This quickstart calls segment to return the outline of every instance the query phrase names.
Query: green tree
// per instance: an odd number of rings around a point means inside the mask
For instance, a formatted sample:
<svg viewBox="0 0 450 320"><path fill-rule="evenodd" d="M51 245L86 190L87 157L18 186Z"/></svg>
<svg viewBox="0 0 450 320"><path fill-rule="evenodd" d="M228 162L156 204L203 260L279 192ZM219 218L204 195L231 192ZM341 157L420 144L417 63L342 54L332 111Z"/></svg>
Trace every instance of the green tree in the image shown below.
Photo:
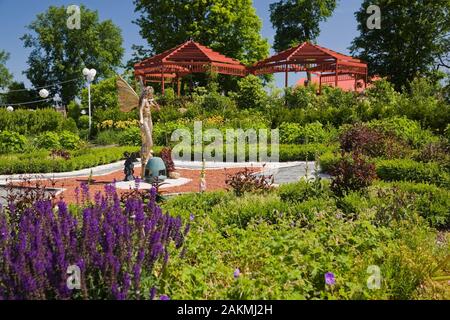
<svg viewBox="0 0 450 320"><path fill-rule="evenodd" d="M159 53L176 46L192 38L196 41L230 57L237 59L246 64L251 64L266 57L269 52L269 45L267 40L262 38L260 34L262 23L256 13L252 0L193 0L189 1L181 0L133 0L140 17L134 22L141 28L140 34L148 43L151 50L145 54ZM141 49L141 54L145 53Z"/></svg>
<svg viewBox="0 0 450 320"><path fill-rule="evenodd" d="M316 40L320 33L320 23L330 17L335 9L337 4L336 0L281 0L270 5L270 18L273 26L276 31L274 45L274 49L278 52L282 51L300 43L307 41L312 41Z"/></svg>
<svg viewBox="0 0 450 320"><path fill-rule="evenodd" d="M362 59L368 62L370 74L387 77L398 89L409 83L418 75L427 75L435 73L439 68L448 67L448 53L450 49L450 41L449 37L450 27L450 2L446 0L429 1L425 0L364 0L359 11L355 15L359 24L358 28L360 35L353 40L351 48L352 53L359 55ZM369 29L366 22L370 16L367 12L368 5L379 5L381 12L381 29Z"/></svg>
<svg viewBox="0 0 450 320"><path fill-rule="evenodd" d="M25 47L32 49L28 61L29 68L25 72L28 78L35 87L39 87L51 84L64 82L59 91L64 103L71 101L79 92L85 81L82 74L83 67L96 68L99 78L105 78L112 75L116 67L120 66L124 50L122 46L123 41L121 31L111 20L99 21L98 12L90 10L83 6L80 7L81 29L68 28L67 21L70 16L64 6L59 7L51 6L47 11L38 15L36 19L27 27L31 32L22 37Z"/></svg>
<svg viewBox="0 0 450 320"><path fill-rule="evenodd" d="M243 109L248 108L263 108L267 101L267 94L265 90L261 79L253 75L248 75L248 76L239 80L238 85L238 90L236 94L236 100L239 107Z"/></svg>
<svg viewBox="0 0 450 320"><path fill-rule="evenodd" d="M3 89L8 86L12 79L12 76L6 66L6 63L9 58L9 53L6 52L2 50L0 52L0 90ZM7 101L4 96L4 95L0 94L0 103L5 103L3 102Z"/></svg>
<svg viewBox="0 0 450 320"><path fill-rule="evenodd" d="M272 24L276 31L274 45L274 49L279 52L306 41L315 41L320 33L320 22L324 21L331 16L337 5L336 0L318 0L314 1L306 0L281 0L270 5L271 20ZM307 72L308 83L311 83L311 73Z"/></svg>
<svg viewBox="0 0 450 320"><path fill-rule="evenodd" d="M38 94L26 89L24 83L20 82L13 81L8 87L8 92L4 95L5 101L9 104L21 104L27 102L36 101L41 99ZM45 106L49 104L44 105L43 102L35 105L26 105L27 108L33 108L37 106Z"/></svg>

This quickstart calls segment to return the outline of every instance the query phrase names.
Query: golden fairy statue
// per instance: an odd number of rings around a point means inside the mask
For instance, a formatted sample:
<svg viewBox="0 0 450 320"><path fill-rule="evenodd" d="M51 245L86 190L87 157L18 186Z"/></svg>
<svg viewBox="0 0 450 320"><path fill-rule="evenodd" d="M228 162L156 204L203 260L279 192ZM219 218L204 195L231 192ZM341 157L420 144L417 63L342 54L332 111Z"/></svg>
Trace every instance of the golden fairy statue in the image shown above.
<svg viewBox="0 0 450 320"><path fill-rule="evenodd" d="M154 89L150 86L145 86L143 78L140 77L141 94L139 98L138 94L133 89L120 75L117 79L117 85L120 110L124 112L129 112L137 107L139 108L140 126L142 140L141 155L141 159L142 171L141 176L144 180L145 168L148 161L153 157L152 153L153 141L152 135L153 127L151 112L152 107L159 111L160 107L154 98Z"/></svg>

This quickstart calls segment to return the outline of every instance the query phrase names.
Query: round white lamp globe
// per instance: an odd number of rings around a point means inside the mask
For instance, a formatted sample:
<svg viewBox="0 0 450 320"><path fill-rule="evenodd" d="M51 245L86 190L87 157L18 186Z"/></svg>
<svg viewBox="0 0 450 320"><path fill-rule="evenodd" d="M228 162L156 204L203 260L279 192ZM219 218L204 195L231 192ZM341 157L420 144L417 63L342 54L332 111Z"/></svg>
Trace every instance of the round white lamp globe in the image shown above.
<svg viewBox="0 0 450 320"><path fill-rule="evenodd" d="M86 77L88 82L93 82L94 78L95 80L96 73L97 73L95 69L91 69L91 71L90 69Z"/></svg>
<svg viewBox="0 0 450 320"><path fill-rule="evenodd" d="M5 109L9 112L13 112L14 110L15 109L11 106L9 106Z"/></svg>
<svg viewBox="0 0 450 320"><path fill-rule="evenodd" d="M39 96L44 99L48 97L49 95L49 91L45 89L43 89L39 91Z"/></svg>
<svg viewBox="0 0 450 320"><path fill-rule="evenodd" d="M83 109L81 112L82 115L86 115L86 110Z"/></svg>
<svg viewBox="0 0 450 320"><path fill-rule="evenodd" d="M83 71L82 70L84 76L88 76L90 72L91 71L87 68L84 68Z"/></svg>

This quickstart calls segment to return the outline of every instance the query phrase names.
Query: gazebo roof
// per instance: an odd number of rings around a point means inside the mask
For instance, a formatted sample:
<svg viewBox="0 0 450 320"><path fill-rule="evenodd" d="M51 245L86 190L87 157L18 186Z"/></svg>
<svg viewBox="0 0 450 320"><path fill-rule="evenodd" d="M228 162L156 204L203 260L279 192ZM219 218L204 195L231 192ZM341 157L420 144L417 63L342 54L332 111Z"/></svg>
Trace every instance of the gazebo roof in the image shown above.
<svg viewBox="0 0 450 320"><path fill-rule="evenodd" d="M135 75L144 75L150 78L163 77L171 78L177 76L182 76L190 73L205 72L208 68L212 68L219 73L238 76L244 76L247 74L245 66L237 60L227 57L215 51L192 40L190 40L180 45L151 58L143 60L142 62L135 64Z"/></svg>
<svg viewBox="0 0 450 320"><path fill-rule="evenodd" d="M250 68L256 75L277 72L285 72L286 70L295 72L300 71L323 72L335 72L337 63L339 66L339 70L354 73L366 74L367 64L360 60L308 42L304 42L298 46L288 49L257 63Z"/></svg>

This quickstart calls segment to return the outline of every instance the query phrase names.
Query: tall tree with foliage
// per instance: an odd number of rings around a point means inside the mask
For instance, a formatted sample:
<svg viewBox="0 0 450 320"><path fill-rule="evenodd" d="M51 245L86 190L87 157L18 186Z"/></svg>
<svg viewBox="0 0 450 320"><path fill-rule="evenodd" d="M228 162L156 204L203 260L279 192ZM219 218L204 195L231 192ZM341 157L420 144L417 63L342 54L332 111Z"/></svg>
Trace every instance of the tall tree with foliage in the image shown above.
<svg viewBox="0 0 450 320"><path fill-rule="evenodd" d="M450 0L435 0L431 1L425 0L364 0L359 11L355 13L359 25L358 28L360 35L354 39L351 48L352 52L368 62L369 66L369 72L373 75L386 76L398 89L410 82L418 75L428 75L443 67L449 68L448 55L450 48L450 19L449 15L450 7ZM381 12L381 29L369 29L366 22L370 16L367 12L367 8L371 5L379 5Z"/></svg>
<svg viewBox="0 0 450 320"><path fill-rule="evenodd" d="M13 81L8 87L7 93L4 94L5 101L9 104L19 105L25 103L33 101L41 100L42 99L38 96L38 92L33 92L26 89L23 82L19 82ZM48 104L43 102L32 105L29 104L25 105L21 105L28 108L43 107L48 106Z"/></svg>
<svg viewBox="0 0 450 320"><path fill-rule="evenodd" d="M67 8L63 6L59 7L51 6L47 11L38 15L36 19L27 27L31 32L22 37L25 47L32 49L28 62L29 67L25 72L28 78L34 86L39 87L55 83L66 82L58 90L64 103L68 103L79 93L85 82L82 71L85 67L97 69L98 78L105 78L112 75L116 67L120 66L124 50L122 46L123 41L120 28L113 24L112 20L99 21L98 12L90 10L80 5L80 29L68 28L67 21L71 15L67 13Z"/></svg>
<svg viewBox="0 0 450 320"><path fill-rule="evenodd" d="M0 50L0 89L7 87L10 83L12 79L12 75L11 74L6 66L6 63L9 58L9 53L6 52L2 50Z"/></svg>
<svg viewBox="0 0 450 320"><path fill-rule="evenodd" d="M293 46L306 41L314 42L320 34L320 23L331 16L337 5L337 0L281 0L270 5L270 17L272 24L276 31L273 48L278 52L285 50ZM312 76L310 72L307 72L308 83L311 83Z"/></svg>
<svg viewBox="0 0 450 320"><path fill-rule="evenodd" d="M278 52L282 51L302 42L309 41L315 41L320 33L320 23L331 16L337 5L337 0L281 0L270 5L270 18L273 26L276 31L274 45L274 49Z"/></svg>
<svg viewBox="0 0 450 320"><path fill-rule="evenodd" d="M141 29L140 34L148 43L151 51L140 53L149 55L162 52L183 43L191 38L221 53L241 61L246 64L251 64L267 56L269 52L269 45L267 40L262 38L260 34L262 23L256 13L252 0L133 0L140 17L135 22Z"/></svg>

